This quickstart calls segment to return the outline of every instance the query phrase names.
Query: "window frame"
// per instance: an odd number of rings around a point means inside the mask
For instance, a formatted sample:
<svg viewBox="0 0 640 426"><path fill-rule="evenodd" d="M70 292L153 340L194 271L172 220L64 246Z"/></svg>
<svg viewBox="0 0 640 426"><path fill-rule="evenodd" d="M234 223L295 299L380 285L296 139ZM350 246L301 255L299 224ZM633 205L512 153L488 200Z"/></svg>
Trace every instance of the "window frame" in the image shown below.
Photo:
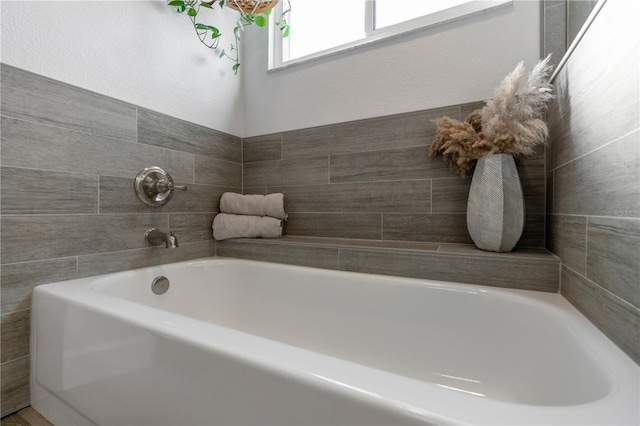
<svg viewBox="0 0 640 426"><path fill-rule="evenodd" d="M443 24L464 19L511 5L514 0L476 0L450 8L378 29L374 29L375 21L375 0L366 0L364 21L365 29L365 37L361 39L323 50L298 58L290 60L282 57L288 50L288 38L283 38L279 29L275 24L275 20L282 14L283 3L287 0L282 0L276 6L270 16L268 73L306 63L371 44L383 40L408 34L437 26ZM296 28L292 28L293 35Z"/></svg>

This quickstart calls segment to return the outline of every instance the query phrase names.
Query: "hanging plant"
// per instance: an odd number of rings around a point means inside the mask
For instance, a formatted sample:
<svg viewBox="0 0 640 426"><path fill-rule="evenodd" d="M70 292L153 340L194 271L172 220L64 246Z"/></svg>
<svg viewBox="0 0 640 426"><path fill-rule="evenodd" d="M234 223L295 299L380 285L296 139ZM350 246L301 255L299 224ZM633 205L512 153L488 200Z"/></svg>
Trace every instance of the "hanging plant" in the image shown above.
<svg viewBox="0 0 640 426"><path fill-rule="evenodd" d="M272 9L280 0L213 0L209 1L195 0L170 0L167 5L177 7L177 12L188 16L201 43L211 49L217 49L222 35L221 31L217 27L199 22L201 8L213 10L216 3L222 9L225 5L239 12L240 16L233 30L234 38L229 50L222 49L219 58L225 57L234 62L232 69L236 75L240 66L239 57L239 45L242 32L246 26L253 25L260 27L267 26ZM287 37L290 31L290 27L287 22L287 17L291 10L290 2L287 0L287 6L275 24L281 31L283 37Z"/></svg>

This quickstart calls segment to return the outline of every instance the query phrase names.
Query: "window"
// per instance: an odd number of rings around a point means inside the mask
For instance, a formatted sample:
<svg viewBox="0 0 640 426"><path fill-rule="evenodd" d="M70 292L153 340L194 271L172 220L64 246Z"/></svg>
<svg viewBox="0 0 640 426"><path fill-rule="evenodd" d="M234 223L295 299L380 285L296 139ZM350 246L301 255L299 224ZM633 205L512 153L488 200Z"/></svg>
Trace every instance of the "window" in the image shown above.
<svg viewBox="0 0 640 426"><path fill-rule="evenodd" d="M401 0L330 0L329 6L322 2L310 0L290 0L291 11L287 19L292 28L289 37L283 39L277 27L271 26L274 30L270 37L270 58L269 69L278 68L351 48L377 40L431 26L474 14L510 3L512 0ZM279 17L286 0L282 0L270 18ZM330 9L335 4L339 4L339 8Z"/></svg>
<svg viewBox="0 0 640 426"><path fill-rule="evenodd" d="M374 5L374 29L379 29L414 19L414 18L432 14L466 3L471 3L471 0L435 0L407 2L400 2L396 0L375 0Z"/></svg>

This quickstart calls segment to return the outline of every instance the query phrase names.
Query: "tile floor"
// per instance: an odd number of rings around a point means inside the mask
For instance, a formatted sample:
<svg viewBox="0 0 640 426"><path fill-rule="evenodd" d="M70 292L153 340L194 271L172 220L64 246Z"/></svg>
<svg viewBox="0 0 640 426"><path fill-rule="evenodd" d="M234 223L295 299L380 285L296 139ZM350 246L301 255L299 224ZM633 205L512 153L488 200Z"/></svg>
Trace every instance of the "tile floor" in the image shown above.
<svg viewBox="0 0 640 426"><path fill-rule="evenodd" d="M27 407L15 413L5 417L0 421L0 426L54 426L31 407Z"/></svg>

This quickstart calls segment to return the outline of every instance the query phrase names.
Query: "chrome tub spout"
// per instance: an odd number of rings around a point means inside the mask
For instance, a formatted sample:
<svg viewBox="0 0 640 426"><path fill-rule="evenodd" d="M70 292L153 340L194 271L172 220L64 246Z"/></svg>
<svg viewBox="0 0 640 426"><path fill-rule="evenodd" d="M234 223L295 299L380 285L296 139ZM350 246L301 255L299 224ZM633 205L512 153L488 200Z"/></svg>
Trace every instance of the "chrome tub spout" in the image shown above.
<svg viewBox="0 0 640 426"><path fill-rule="evenodd" d="M169 233L163 232L155 228L149 228L145 233L145 240L148 246L156 246L164 244L166 248L175 248L179 247L178 240L173 231L169 231Z"/></svg>

